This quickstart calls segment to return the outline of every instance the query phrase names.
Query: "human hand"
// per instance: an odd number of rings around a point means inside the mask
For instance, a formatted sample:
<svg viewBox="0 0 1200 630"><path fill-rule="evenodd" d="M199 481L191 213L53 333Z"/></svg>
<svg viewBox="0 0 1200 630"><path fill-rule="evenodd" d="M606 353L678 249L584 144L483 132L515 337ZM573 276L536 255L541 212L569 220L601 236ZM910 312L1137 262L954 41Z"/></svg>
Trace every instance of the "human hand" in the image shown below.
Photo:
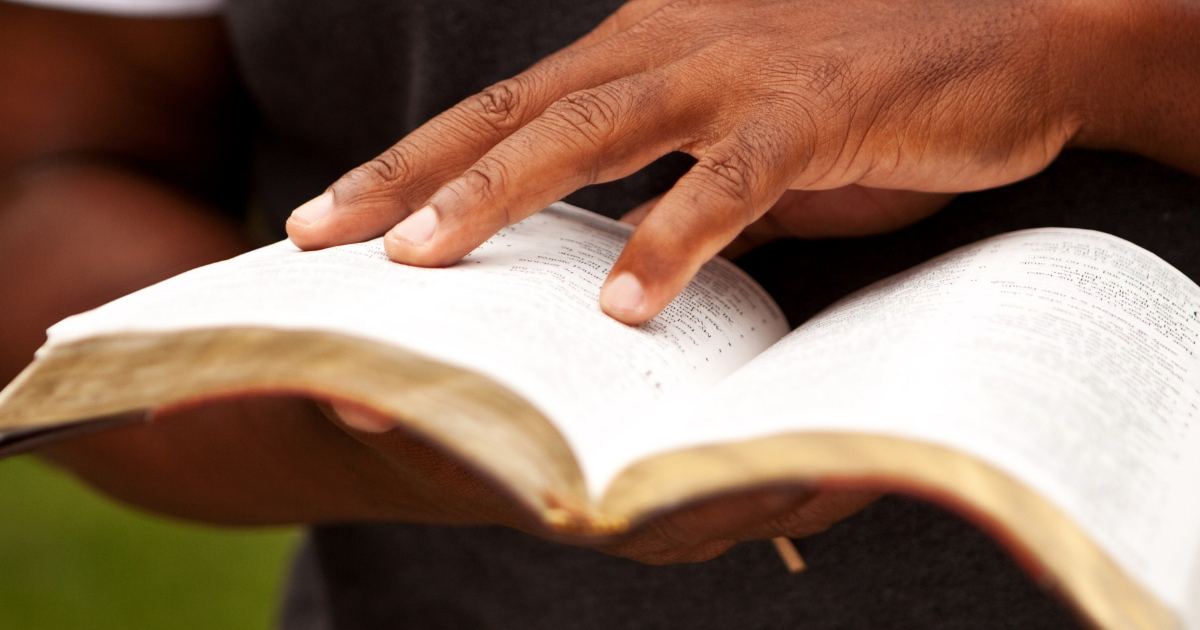
<svg viewBox="0 0 1200 630"><path fill-rule="evenodd" d="M539 519L518 507L509 494L441 450L403 430L392 419L349 403L320 407L304 397L258 396L201 402L155 412L151 422L139 422L43 446L40 454L73 471L95 488L127 503L170 516L225 525L262 525L364 521L418 522L445 525L502 525L545 536L562 537L546 529ZM779 487L715 498L666 514L621 537L605 540L570 538L568 542L591 545L605 552L655 564L704 560L719 555L738 541L786 535L796 537L819 531L868 503L874 495L850 492L816 492L805 488Z"/></svg>
<svg viewBox="0 0 1200 630"><path fill-rule="evenodd" d="M386 232L385 247L393 261L425 266L450 265L499 230L583 186L627 176L668 151L686 151L699 161L643 218L601 290L601 307L614 318L633 324L652 318L684 287L700 266L767 212L790 189L805 192L783 200L792 211L771 214L796 218L802 235L851 235L885 230L924 217L950 198L904 192L946 193L982 189L1019 180L1043 169L1082 128L1088 97L1084 91L1106 38L1107 5L1038 0L882 2L864 0L698 1L633 0L581 40L513 78L486 89L425 124L376 159L346 174L321 196L296 210L288 224L289 237L301 248L313 249L371 238ZM856 197L871 203L839 207L833 201Z"/></svg>
<svg viewBox="0 0 1200 630"><path fill-rule="evenodd" d="M876 500L879 493L857 490L778 486L714 497L664 514L615 539L573 541L615 555L650 564L665 564L706 561L723 553L739 542L780 537L798 538L818 533ZM511 502L487 483L446 456L407 437L394 420L365 408L335 402L330 408L329 418L360 442L392 459L402 468L417 471L418 475L406 474L400 487L407 509L426 521L505 525L541 535L553 535L513 508Z"/></svg>
<svg viewBox="0 0 1200 630"><path fill-rule="evenodd" d="M95 488L127 503L170 516L223 525L267 525L361 521L419 522L446 525L503 525L528 529L534 521L498 488L421 438L404 431L358 431L308 398L259 395L201 401L154 411L151 419L48 444L39 453L72 471Z"/></svg>
<svg viewBox="0 0 1200 630"><path fill-rule="evenodd" d="M719 253L726 258L733 259L766 243L785 237L822 238L864 236L888 232L902 227L934 213L950 202L957 195L950 193L928 193L904 190L892 190L850 185L832 190L787 190L765 214L743 229L741 233ZM622 217L620 221L638 226L662 199L661 195L640 205Z"/></svg>
<svg viewBox="0 0 1200 630"><path fill-rule="evenodd" d="M781 487L746 491L711 498L651 520L615 541L594 546L602 552L654 565L701 562L717 557L740 542L781 538L801 538L824 531L839 521L853 515L882 496L872 491L842 489L818 490L793 487Z"/></svg>

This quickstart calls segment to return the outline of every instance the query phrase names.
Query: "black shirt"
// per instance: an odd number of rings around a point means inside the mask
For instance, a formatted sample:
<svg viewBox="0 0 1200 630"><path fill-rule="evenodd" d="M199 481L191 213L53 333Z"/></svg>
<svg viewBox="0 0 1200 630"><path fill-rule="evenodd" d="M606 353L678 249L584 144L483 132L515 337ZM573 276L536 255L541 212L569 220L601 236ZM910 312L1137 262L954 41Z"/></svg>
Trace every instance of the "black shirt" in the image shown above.
<svg viewBox="0 0 1200 630"><path fill-rule="evenodd" d="M937 508L912 500L889 497L826 532L798 542L810 570L789 576L768 542L742 544L712 562L656 568L582 549L553 544L504 528L456 528L391 524L348 524L315 528L297 562L282 624L291 629L462 628L847 628L1077 628L1069 610L1030 581L1004 551L971 526ZM620 4L615 0L230 0L226 18L243 76L261 120L254 165L254 196L279 232L291 209L317 194L346 171L371 158L434 115L488 85L515 74L589 31ZM1136 157L1076 151L1063 157L1040 176L1002 189L963 196L939 215L893 234L859 240L783 241L758 250L739 261L777 299L795 326L843 294L953 248L999 232L1038 226L1084 227L1111 232L1152 250L1196 280L1200 274L1200 181ZM628 179L579 191L569 201L614 217L666 189L693 161L673 154Z"/></svg>

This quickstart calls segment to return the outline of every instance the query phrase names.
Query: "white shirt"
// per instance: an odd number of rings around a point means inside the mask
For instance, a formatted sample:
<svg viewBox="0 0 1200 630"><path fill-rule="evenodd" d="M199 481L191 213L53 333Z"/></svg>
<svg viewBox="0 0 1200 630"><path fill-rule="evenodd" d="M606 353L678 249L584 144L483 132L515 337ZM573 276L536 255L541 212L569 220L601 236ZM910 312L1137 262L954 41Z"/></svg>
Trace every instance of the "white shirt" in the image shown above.
<svg viewBox="0 0 1200 630"><path fill-rule="evenodd" d="M5 0L11 2L53 9L138 17L181 17L211 15L219 13L225 0Z"/></svg>

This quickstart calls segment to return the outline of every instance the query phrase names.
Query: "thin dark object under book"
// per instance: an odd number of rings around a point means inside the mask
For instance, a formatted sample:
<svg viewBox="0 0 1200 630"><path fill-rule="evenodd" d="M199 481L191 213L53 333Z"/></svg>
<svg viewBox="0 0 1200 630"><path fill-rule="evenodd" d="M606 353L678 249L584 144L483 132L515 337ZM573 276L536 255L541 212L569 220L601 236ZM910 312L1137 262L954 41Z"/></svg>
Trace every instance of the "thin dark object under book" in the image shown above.
<svg viewBox="0 0 1200 630"><path fill-rule="evenodd" d="M26 453L45 445L64 440L138 422L146 416L144 412L128 413L52 426L11 431L0 433L0 459Z"/></svg>

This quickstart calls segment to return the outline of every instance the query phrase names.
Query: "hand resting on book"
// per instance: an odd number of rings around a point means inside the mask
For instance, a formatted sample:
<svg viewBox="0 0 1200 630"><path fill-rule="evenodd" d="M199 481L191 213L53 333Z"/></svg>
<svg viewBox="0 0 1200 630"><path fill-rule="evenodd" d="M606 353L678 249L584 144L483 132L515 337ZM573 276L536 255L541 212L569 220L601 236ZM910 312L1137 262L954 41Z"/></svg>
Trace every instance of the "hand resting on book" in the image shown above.
<svg viewBox="0 0 1200 630"><path fill-rule="evenodd" d="M686 284L699 267L775 206L751 241L782 233L813 237L861 235L894 229L933 213L950 198L947 194L1004 185L1041 171L1067 144L1132 150L1195 171L1200 160L1195 149L1173 139L1195 131L1195 115L1168 122L1153 113L1195 111L1194 81L1180 81L1197 62L1187 7L1172 2L1109 1L1097 3L989 2L880 3L861 0L791 0L786 2L633 0L576 43L434 118L376 158L343 176L324 194L297 209L288 223L289 236L300 248L313 249L373 238L386 232L388 253L396 261L429 267L453 263L495 233L583 186L624 177L670 151L688 152L699 161L649 213L601 289L600 304L612 316L631 325L653 318ZM788 189L805 191L777 204Z"/></svg>

